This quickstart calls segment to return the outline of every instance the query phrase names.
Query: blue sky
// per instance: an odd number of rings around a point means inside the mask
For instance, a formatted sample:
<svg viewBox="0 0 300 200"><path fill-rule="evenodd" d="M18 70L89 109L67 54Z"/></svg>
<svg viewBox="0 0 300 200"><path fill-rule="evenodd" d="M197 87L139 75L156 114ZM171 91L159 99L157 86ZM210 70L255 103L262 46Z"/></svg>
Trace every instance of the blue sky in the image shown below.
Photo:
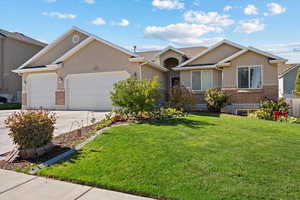
<svg viewBox="0 0 300 200"><path fill-rule="evenodd" d="M40 40L50 42L74 25L127 48L137 45L139 50L144 50L162 48L168 45L179 47L205 45L210 45L224 38L246 45L250 45L270 51L278 55L289 58L291 62L300 62L300 0L294 0L170 0L0 0L0 28L23 33Z"/></svg>

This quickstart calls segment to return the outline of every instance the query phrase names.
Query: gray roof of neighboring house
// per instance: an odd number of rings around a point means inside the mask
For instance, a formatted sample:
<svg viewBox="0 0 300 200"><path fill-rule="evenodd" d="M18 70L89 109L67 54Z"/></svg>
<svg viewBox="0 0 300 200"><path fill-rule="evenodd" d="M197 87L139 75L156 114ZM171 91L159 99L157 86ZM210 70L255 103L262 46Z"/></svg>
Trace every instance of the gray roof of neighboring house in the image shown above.
<svg viewBox="0 0 300 200"><path fill-rule="evenodd" d="M300 63L296 64L292 64L288 65L289 67L284 71L279 74L279 78L283 77L284 76L294 69L297 68L299 68L300 70Z"/></svg>
<svg viewBox="0 0 300 200"><path fill-rule="evenodd" d="M0 35L4 37L12 38L20 41L32 44L39 46L42 46L43 47L47 45L47 44L32 38L21 33L16 32L12 32L1 29L0 30Z"/></svg>

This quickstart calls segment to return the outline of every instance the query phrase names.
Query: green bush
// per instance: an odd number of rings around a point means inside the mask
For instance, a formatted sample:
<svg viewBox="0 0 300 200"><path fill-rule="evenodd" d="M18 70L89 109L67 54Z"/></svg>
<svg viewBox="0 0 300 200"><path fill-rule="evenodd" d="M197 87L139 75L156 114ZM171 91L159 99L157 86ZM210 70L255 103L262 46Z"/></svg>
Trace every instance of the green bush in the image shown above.
<svg viewBox="0 0 300 200"><path fill-rule="evenodd" d="M165 120L177 118L185 116L185 113L182 111L178 109L174 108L163 108L156 110L150 113L149 112L150 118L151 119L156 119Z"/></svg>
<svg viewBox="0 0 300 200"><path fill-rule="evenodd" d="M195 106L196 100L195 96L191 90L183 86L179 86L181 87L177 87L171 88L169 93L170 95L169 105L172 107L179 109L186 110L190 110Z"/></svg>
<svg viewBox="0 0 300 200"><path fill-rule="evenodd" d="M270 117L270 113L267 112L267 111L260 109L254 112L249 114L250 119L251 118L260 119L270 119L271 115Z"/></svg>
<svg viewBox="0 0 300 200"><path fill-rule="evenodd" d="M9 129L9 136L13 139L14 143L18 145L20 149L24 149L37 148L47 144L51 142L53 136L54 126L56 121L56 117L54 113L50 113L49 111L41 110L35 111L25 111L15 112L8 117L5 121L5 123Z"/></svg>
<svg viewBox="0 0 300 200"><path fill-rule="evenodd" d="M220 112L223 107L227 104L229 97L229 95L223 91L222 91L219 89L213 89L215 88L206 90L204 97L204 98L207 103L208 110L212 112Z"/></svg>
<svg viewBox="0 0 300 200"><path fill-rule="evenodd" d="M300 70L299 68L297 75L295 83L295 94L300 97Z"/></svg>
<svg viewBox="0 0 300 200"><path fill-rule="evenodd" d="M288 114L289 109L289 105L287 104L283 98L282 98L277 101L271 100L269 100L269 99L261 101L260 105L260 109L252 114L251 113L251 117L253 117L259 119L272 120L274 117L274 112L287 112Z"/></svg>
<svg viewBox="0 0 300 200"><path fill-rule="evenodd" d="M135 78L130 78L119 82L114 85L113 92L111 93L111 97L113 105L119 107L126 110L130 113L136 114L140 112L152 111L155 107L156 103L161 96L161 94L158 79L156 76L153 80L139 80Z"/></svg>

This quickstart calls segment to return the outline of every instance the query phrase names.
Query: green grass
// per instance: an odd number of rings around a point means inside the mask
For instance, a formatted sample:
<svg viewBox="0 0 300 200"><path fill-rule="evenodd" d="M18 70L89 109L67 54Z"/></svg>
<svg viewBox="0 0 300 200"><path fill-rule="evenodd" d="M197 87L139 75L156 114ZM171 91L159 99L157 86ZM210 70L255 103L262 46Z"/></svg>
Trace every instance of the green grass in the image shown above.
<svg viewBox="0 0 300 200"><path fill-rule="evenodd" d="M72 157L64 162L42 170L38 173L43 175L104 188L156 197L191 200L198 199L212 200L227 199L300 199L300 125L250 119L241 117L226 115L203 115L192 115L183 119L157 123L135 124L111 128L103 135L99 136L82 150Z"/></svg>
<svg viewBox="0 0 300 200"><path fill-rule="evenodd" d="M12 110L21 109L21 104L15 103L6 103L4 104L0 104L0 110Z"/></svg>

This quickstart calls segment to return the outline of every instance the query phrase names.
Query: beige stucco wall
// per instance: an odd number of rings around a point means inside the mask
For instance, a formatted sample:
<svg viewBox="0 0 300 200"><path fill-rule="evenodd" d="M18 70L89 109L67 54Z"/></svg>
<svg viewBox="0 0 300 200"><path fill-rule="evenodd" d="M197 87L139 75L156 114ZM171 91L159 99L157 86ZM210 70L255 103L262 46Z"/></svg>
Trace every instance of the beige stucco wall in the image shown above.
<svg viewBox="0 0 300 200"><path fill-rule="evenodd" d="M50 64L58 58L60 57L73 47L77 45L85 39L87 38L87 36L83 34L76 31L74 31L74 32L64 39L64 40L60 42L49 51L35 61L28 65L29 66L37 66ZM72 41L72 37L76 34L80 36L80 42L75 44Z"/></svg>
<svg viewBox="0 0 300 200"><path fill-rule="evenodd" d="M58 77L62 77L64 79L69 74L90 73L103 72L122 71L126 71L131 74L131 76L139 78L140 72L140 68L139 64L129 62L130 55L127 54L100 42L94 41L89 44L80 50L64 62L64 67L58 70ZM58 89L64 89L64 81L58 83Z"/></svg>
<svg viewBox="0 0 300 200"><path fill-rule="evenodd" d="M269 64L268 59L267 57L263 56L251 51L248 51L248 52L238 57L231 62L231 67L224 67L223 71L224 75L223 86L226 88L236 88L237 86L237 67L240 66L258 65L262 65L263 73L263 85L266 86L271 86L278 85L278 76L277 67L278 66Z"/></svg>
<svg viewBox="0 0 300 200"><path fill-rule="evenodd" d="M154 77L158 77L162 89L166 89L168 87L166 87L168 83L167 82L167 76L166 72L163 72L149 65L143 65L141 69L142 76L142 79L152 79Z"/></svg>
<svg viewBox="0 0 300 200"><path fill-rule="evenodd" d="M2 91L7 92L12 95L16 97L17 93L21 93L22 84L21 83L21 77L17 74L12 72L12 70L16 69L19 67L34 55L40 51L43 47L27 43L12 39L8 38L7 38L3 40L3 67L2 66L3 73L3 77L1 77L2 81Z"/></svg>
<svg viewBox="0 0 300 200"><path fill-rule="evenodd" d="M216 63L228 57L241 50L242 49L237 48L227 44L223 44L211 51L188 64L189 65L199 64L203 64Z"/></svg>

